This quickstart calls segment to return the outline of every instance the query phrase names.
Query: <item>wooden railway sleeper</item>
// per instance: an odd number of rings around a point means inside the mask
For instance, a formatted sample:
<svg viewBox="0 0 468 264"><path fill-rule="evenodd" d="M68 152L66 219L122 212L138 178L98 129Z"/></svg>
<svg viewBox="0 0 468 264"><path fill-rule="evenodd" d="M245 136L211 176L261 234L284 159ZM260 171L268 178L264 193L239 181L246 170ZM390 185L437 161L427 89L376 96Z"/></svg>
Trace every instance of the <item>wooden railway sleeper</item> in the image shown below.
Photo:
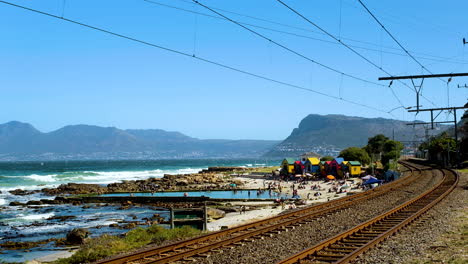
<svg viewBox="0 0 468 264"><path fill-rule="evenodd" d="M349 241L358 242L368 242L369 240L369 238L363 238L349 237L348 239Z"/></svg>
<svg viewBox="0 0 468 264"><path fill-rule="evenodd" d="M380 233L381 232L376 232L371 230L367 230L365 231L360 231L361 234L370 234L379 235Z"/></svg>
<svg viewBox="0 0 468 264"><path fill-rule="evenodd" d="M373 234L365 233L358 233L360 234L356 234L352 235L352 237L363 238L374 238L378 236L380 234L376 233L371 233Z"/></svg>
<svg viewBox="0 0 468 264"><path fill-rule="evenodd" d="M330 254L324 253L321 251L317 252L315 255L318 257L325 257L338 258L342 258L343 256L343 254Z"/></svg>
<svg viewBox="0 0 468 264"><path fill-rule="evenodd" d="M334 262L338 260L339 259L341 258L324 257L320 257L318 256L313 258L314 261L329 262Z"/></svg>
<svg viewBox="0 0 468 264"><path fill-rule="evenodd" d="M332 248L328 248L321 251L329 252L334 253L332 252L343 253L349 253L354 251L356 249L344 249Z"/></svg>
<svg viewBox="0 0 468 264"><path fill-rule="evenodd" d="M357 245L361 244L365 244L368 242L362 241L352 241L344 239L343 240L337 243L336 245L342 246L357 247Z"/></svg>

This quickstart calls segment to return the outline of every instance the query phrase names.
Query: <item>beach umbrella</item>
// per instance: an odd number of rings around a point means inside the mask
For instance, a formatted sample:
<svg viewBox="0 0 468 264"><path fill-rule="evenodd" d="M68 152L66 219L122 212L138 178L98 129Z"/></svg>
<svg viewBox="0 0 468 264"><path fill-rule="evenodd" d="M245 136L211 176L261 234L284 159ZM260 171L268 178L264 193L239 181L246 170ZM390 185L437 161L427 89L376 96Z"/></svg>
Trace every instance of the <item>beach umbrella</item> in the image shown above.
<svg viewBox="0 0 468 264"><path fill-rule="evenodd" d="M327 175L326 178L332 180L336 178L332 175Z"/></svg>
<svg viewBox="0 0 468 264"><path fill-rule="evenodd" d="M367 175L361 178L363 180L376 179L376 178L370 175Z"/></svg>
<svg viewBox="0 0 468 264"><path fill-rule="evenodd" d="M302 177L302 174L296 174L295 177Z"/></svg>
<svg viewBox="0 0 468 264"><path fill-rule="evenodd" d="M307 173L304 175L311 177L312 175L313 174Z"/></svg>
<svg viewBox="0 0 468 264"><path fill-rule="evenodd" d="M376 183L377 184L381 184L382 182L382 181L375 178L372 178L363 183L363 185L372 184Z"/></svg>

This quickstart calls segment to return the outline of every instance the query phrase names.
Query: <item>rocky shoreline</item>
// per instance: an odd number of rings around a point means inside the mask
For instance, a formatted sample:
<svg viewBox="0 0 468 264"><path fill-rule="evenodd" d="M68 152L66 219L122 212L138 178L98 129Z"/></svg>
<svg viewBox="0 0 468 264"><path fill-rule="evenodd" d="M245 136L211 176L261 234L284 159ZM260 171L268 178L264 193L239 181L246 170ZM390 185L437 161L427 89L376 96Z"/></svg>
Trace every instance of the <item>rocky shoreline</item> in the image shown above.
<svg viewBox="0 0 468 264"><path fill-rule="evenodd" d="M230 176L231 173L237 175L250 171L250 169L231 167L216 167L194 174L172 175L167 174L160 178L150 178L143 180L136 180L113 183L107 185L71 183L63 184L55 188L44 188L40 190L25 190L19 189L7 191L12 195L20 197L17 201L11 201L8 205L22 211L27 210L39 214L56 213L68 210L80 211L79 216L73 215L52 215L40 221L34 221L29 224L20 226L24 229L32 229L81 221L88 222L96 219L80 220L84 212L107 211L125 210L125 219L105 225L93 226L89 232L94 233L100 230L121 230L125 232L139 226L146 226L153 224L162 224L167 223L167 215L164 217L158 213L141 215L132 211L137 210L143 210L147 208L151 210L168 210L166 208L194 208L206 205L206 201L197 201L196 197L175 202L154 201L147 203L133 203L131 198L145 198L143 197L129 197L116 203L87 203L81 198L108 193L168 192L175 191L220 190L231 190L245 187L244 181ZM1 250L20 250L28 253L30 249L43 246L47 244L57 247L72 245L64 238L52 237L31 242L18 240L8 241L9 238L14 238L16 233L18 239L25 235L18 234L19 229L12 226L12 230L5 233L7 240L0 244ZM236 208L227 204L220 204L213 202L208 202L209 207L208 216L211 220L223 218L227 212L236 212ZM30 199L36 196L43 199ZM68 203L73 207L66 207ZM46 197L51 196L52 200ZM50 234L54 236L55 232Z"/></svg>
<svg viewBox="0 0 468 264"><path fill-rule="evenodd" d="M97 194L127 192L151 192L174 191L218 190L229 190L235 187L238 188L242 186L243 182L228 175L231 173L243 173L253 169L248 169L232 167L214 167L194 174L180 174L176 175L166 174L161 178L150 178L143 180L125 181L113 183L103 186L96 184L81 184L73 183L63 184L55 188L44 188L40 191L48 195L75 194ZM17 190L9 192L18 195L27 195L30 191Z"/></svg>

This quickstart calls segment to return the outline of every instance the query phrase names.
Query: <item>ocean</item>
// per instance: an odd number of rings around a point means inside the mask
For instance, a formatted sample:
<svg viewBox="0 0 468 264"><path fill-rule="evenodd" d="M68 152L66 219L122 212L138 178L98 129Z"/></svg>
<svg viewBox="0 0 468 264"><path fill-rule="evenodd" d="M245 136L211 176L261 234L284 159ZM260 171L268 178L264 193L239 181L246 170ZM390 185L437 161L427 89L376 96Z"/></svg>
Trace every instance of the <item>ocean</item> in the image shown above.
<svg viewBox="0 0 468 264"><path fill-rule="evenodd" d="M117 234L127 231L123 229L119 229L108 227L112 224L121 224L131 221L141 221L145 218L151 218L155 213L164 218L168 218L168 212L163 208L157 208L149 206L134 207L128 210L120 210L119 205L103 206L96 205L86 206L53 205L23 206L9 206L10 202L15 201L25 203L32 200L52 199L56 197L37 193L24 196L14 195L8 192L15 189L32 190L39 190L43 188L49 188L70 182L79 183L107 184L124 180L131 180L146 179L152 177L161 177L165 174L181 174L194 173L212 166L241 166L245 167L276 166L280 164L280 160L224 159L189 159L185 160L165 160L75 161L13 162L0 162L0 244L9 241L25 242L64 237L68 231L74 228L88 228L93 236L98 236L104 233ZM22 250L6 250L0 249L0 260L11 262L22 262L33 259L60 249L51 243L30 249L27 253Z"/></svg>

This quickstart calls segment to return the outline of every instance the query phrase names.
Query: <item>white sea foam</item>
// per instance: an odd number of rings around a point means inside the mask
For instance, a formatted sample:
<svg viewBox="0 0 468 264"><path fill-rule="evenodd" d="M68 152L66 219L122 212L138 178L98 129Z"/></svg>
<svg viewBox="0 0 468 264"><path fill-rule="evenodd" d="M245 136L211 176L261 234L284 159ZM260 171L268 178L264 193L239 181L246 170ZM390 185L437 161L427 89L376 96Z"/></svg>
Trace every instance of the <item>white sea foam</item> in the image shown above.
<svg viewBox="0 0 468 264"><path fill-rule="evenodd" d="M38 190L44 188L53 188L57 187L60 183L58 184L54 184L40 185L19 185L11 187L4 188L0 188L0 191L3 193L7 194L8 192L9 191L18 189L25 190L30 190L28 191L34 190Z"/></svg>
<svg viewBox="0 0 468 264"><path fill-rule="evenodd" d="M0 205L2 205L6 204L6 200L2 198L0 198Z"/></svg>
<svg viewBox="0 0 468 264"><path fill-rule="evenodd" d="M96 175L91 175L81 176L81 180L84 182L90 182L95 183L106 184L115 182L123 180L140 180L147 179L152 177L159 178L164 176L164 174L182 174L195 173L201 170L201 168L183 168L185 169L167 170L162 170L158 169L154 170L134 171L118 171L104 172L100 172L92 171Z"/></svg>
<svg viewBox="0 0 468 264"><path fill-rule="evenodd" d="M48 175L41 175L34 174L30 175L24 177L27 178L28 178L38 182L53 182L57 181L56 176L57 176L56 174Z"/></svg>
<svg viewBox="0 0 468 264"><path fill-rule="evenodd" d="M41 214L25 215L20 215L18 218L26 220L37 220L46 219L51 217L55 215L54 213L43 213L45 214Z"/></svg>
<svg viewBox="0 0 468 264"><path fill-rule="evenodd" d="M67 224L54 224L52 225L36 226L33 228L29 228L29 227L22 229L22 233L26 235L30 234L47 233L54 232L52 233L61 232L71 229L71 225Z"/></svg>
<svg viewBox="0 0 468 264"><path fill-rule="evenodd" d="M0 188L0 191L7 191L16 189L31 190L35 190L45 188L54 188L61 184L64 184L72 182L77 183L83 183L106 184L117 182L124 180L144 180L152 177L156 178L160 178L164 176L164 174L171 174L175 175L180 174L185 174L196 173L205 168L184 168L180 169L173 169L161 170L161 169L133 171L94 171L72 172L68 172L44 175L34 174L23 176L1 176L8 178L17 178L20 185L4 188Z"/></svg>

